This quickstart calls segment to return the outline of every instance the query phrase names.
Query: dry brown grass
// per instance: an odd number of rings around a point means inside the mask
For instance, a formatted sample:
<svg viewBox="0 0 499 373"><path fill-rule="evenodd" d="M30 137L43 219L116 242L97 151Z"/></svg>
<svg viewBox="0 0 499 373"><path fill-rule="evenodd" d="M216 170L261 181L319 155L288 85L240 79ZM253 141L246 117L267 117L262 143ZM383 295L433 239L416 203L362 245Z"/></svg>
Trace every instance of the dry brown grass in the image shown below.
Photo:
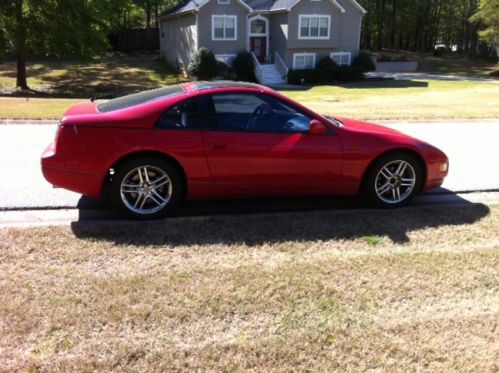
<svg viewBox="0 0 499 373"><path fill-rule="evenodd" d="M388 370L497 371L499 303L499 207L463 206L416 207L394 211L331 211L183 218L143 223L76 223L71 227L0 229L0 370L99 371L117 370L134 371L188 370L331 371L378 369Z"/></svg>

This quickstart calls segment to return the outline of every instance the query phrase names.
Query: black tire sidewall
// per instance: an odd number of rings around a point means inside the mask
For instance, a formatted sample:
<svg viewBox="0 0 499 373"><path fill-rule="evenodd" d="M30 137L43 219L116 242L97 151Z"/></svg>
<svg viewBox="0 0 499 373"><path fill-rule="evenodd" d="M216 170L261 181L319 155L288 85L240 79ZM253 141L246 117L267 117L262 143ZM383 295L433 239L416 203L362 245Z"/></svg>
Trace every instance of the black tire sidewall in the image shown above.
<svg viewBox="0 0 499 373"><path fill-rule="evenodd" d="M391 153L381 157L373 163L368 172L365 182L364 189L367 197L370 202L377 207L390 208L395 208L403 206L409 203L420 191L423 181L423 171L420 163L416 157L407 153ZM375 189L376 177L379 172L386 164L397 160L402 160L408 162L414 169L416 178L416 182L411 193L407 198L400 202L391 204L385 202L378 197Z"/></svg>
<svg viewBox="0 0 499 373"><path fill-rule="evenodd" d="M166 215L175 208L181 200L183 184L178 172L175 167L168 162L164 160L152 157L142 157L140 158L133 159L119 166L112 178L110 191L112 204L125 215L132 218L143 220L158 218ZM124 177L132 170L138 167L147 165L153 166L163 170L168 176L172 184L172 194L169 202L163 209L151 214L138 214L128 209L121 199L121 185Z"/></svg>

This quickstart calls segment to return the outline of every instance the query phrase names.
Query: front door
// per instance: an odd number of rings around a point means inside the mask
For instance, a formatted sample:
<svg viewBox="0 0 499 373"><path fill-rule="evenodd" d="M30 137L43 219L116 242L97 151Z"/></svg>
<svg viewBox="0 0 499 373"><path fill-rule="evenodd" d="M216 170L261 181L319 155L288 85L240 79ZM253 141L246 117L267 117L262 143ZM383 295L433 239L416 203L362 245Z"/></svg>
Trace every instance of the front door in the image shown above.
<svg viewBox="0 0 499 373"><path fill-rule="evenodd" d="M250 46L251 50L255 55L260 63L263 64L265 60L266 52L266 38L265 36L261 37L252 36L251 38L250 36Z"/></svg>

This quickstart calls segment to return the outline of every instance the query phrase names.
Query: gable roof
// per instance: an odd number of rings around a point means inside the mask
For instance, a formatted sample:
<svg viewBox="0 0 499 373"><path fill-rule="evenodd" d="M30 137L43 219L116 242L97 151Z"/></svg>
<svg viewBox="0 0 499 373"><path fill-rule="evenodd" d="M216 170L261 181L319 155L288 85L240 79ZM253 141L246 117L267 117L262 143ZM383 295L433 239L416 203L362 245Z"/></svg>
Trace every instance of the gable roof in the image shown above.
<svg viewBox="0 0 499 373"><path fill-rule="evenodd" d="M301 0L236 0L251 11L270 11L289 10ZM195 12L210 0L184 0L182 3L172 8L167 10L160 15L160 17L175 15L191 12ZM367 13L365 9L355 0L346 0L351 2L360 12L363 15ZM339 4L337 0L329 0L343 13L345 13L345 9Z"/></svg>

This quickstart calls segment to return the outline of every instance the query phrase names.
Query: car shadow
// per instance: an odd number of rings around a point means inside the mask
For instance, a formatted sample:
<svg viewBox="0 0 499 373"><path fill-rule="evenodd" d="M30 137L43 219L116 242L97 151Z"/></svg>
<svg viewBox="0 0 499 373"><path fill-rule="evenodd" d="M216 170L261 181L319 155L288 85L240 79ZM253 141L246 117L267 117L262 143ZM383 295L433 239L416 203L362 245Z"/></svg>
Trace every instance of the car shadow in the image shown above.
<svg viewBox="0 0 499 373"><path fill-rule="evenodd" d="M284 198L195 202L189 203L177 210L174 215L164 219L147 221L116 220L116 215L104 216L98 221L89 215L89 210L80 209L80 220L72 223L71 228L76 237L84 239L103 240L119 244L155 246L165 246L215 244L233 244L260 245L266 243L294 241L309 241L359 238L369 236L388 236L392 241L402 243L410 241L408 233L414 230L444 226L456 226L473 223L489 214L489 207L483 204L469 202L454 194L443 193L430 196L434 200L429 204L424 202L424 196L416 198L415 203L407 207L387 210L370 208L365 202L356 198Z"/></svg>

